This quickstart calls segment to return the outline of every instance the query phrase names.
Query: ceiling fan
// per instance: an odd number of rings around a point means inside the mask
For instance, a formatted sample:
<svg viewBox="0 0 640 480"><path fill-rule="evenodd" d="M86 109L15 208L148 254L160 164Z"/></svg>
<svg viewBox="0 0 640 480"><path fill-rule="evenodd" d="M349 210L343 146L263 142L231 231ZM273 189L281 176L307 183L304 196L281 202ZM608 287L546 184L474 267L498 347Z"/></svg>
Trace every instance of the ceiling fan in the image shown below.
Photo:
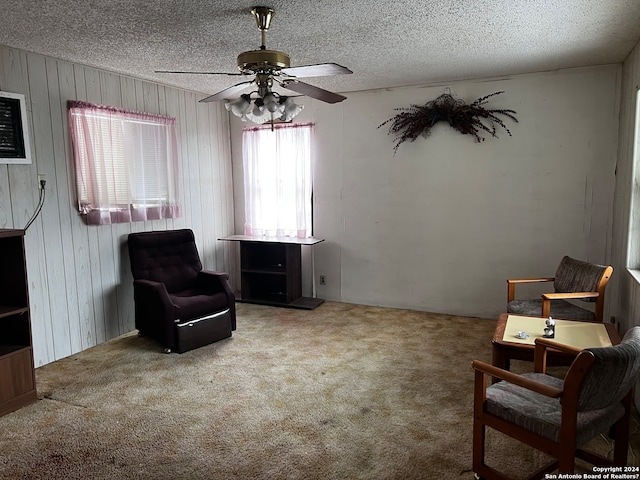
<svg viewBox="0 0 640 480"><path fill-rule="evenodd" d="M227 109L236 115L249 118L257 123L263 123L264 116L259 109L266 109L270 114L272 122L274 115L284 121L290 120L302 108L292 103L290 98L272 91L274 84L297 93L331 104L343 101L347 97L300 81L298 77L314 77L354 73L349 69L335 63L328 63L291 67L289 56L284 52L266 49L266 35L276 11L268 7L252 7L251 12L256 20L258 28L261 32L261 49L242 52L237 57L238 73L173 71L156 71L156 73L169 73L242 76L255 76L253 79L239 83L201 100L201 102L212 102L232 98L253 83L257 84L257 91L243 95L235 102L227 103ZM257 93L258 97L255 101L255 108L248 112L252 93ZM252 113L259 113L257 122Z"/></svg>

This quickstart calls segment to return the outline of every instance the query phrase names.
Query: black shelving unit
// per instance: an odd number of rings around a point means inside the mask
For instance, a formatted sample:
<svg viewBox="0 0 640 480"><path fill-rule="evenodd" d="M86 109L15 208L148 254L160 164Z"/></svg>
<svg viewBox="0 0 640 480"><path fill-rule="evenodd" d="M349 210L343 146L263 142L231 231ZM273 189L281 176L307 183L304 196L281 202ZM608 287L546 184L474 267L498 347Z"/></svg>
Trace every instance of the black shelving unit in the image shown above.
<svg viewBox="0 0 640 480"><path fill-rule="evenodd" d="M0 279L0 416L16 410L37 400L34 365L27 277L24 241L24 230L0 229L0 263L4 272Z"/></svg>
<svg viewBox="0 0 640 480"><path fill-rule="evenodd" d="M312 309L324 302L323 299L302 296L302 277L301 246L306 245L313 245L324 240L314 238L296 239L288 237L254 237L242 235L233 235L219 240L240 241L241 269L241 297L239 301L253 303L307 309Z"/></svg>

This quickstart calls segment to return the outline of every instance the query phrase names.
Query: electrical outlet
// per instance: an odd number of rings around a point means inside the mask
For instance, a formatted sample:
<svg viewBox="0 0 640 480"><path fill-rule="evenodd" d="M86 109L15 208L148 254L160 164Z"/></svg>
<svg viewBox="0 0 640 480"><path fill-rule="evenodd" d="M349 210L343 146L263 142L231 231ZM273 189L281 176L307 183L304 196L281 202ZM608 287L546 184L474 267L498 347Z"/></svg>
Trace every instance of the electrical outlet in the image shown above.
<svg viewBox="0 0 640 480"><path fill-rule="evenodd" d="M44 174L39 174L37 175L38 181L38 188L40 189L44 188L44 186L46 183L46 175Z"/></svg>
<svg viewBox="0 0 640 480"><path fill-rule="evenodd" d="M324 275L320 275L319 277L319 281L320 285L326 285L326 279Z"/></svg>

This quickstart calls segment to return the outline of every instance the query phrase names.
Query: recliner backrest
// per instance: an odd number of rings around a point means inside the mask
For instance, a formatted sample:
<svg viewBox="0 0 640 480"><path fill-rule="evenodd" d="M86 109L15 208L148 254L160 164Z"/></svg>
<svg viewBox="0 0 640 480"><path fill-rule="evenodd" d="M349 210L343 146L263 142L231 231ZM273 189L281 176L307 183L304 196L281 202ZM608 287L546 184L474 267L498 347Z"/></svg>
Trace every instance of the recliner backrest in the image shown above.
<svg viewBox="0 0 640 480"><path fill-rule="evenodd" d="M194 283L199 273L202 269L202 264L197 249L193 232L189 228L180 230L160 231L133 233L128 235L128 246L133 278L151 280L165 284L168 292L174 292L190 288Z"/></svg>
<svg viewBox="0 0 640 480"><path fill-rule="evenodd" d="M610 347L591 348L585 349L594 355L595 361L589 370L582 384L579 397L578 407L580 411L601 409L622 400L629 390L634 387L640 373L640 325L629 329L620 344Z"/></svg>

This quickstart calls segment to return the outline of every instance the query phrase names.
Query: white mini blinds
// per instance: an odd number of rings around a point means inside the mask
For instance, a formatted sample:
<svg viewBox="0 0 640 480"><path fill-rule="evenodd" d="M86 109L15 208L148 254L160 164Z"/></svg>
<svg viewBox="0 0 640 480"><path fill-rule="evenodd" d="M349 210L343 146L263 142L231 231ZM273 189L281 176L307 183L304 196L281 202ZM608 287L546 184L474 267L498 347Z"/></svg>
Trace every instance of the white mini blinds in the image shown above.
<svg viewBox="0 0 640 480"><path fill-rule="evenodd" d="M88 224L98 225L180 217L182 213L179 203L177 146L175 118L126 110L76 101L68 101L68 117L74 155L78 208Z"/></svg>

